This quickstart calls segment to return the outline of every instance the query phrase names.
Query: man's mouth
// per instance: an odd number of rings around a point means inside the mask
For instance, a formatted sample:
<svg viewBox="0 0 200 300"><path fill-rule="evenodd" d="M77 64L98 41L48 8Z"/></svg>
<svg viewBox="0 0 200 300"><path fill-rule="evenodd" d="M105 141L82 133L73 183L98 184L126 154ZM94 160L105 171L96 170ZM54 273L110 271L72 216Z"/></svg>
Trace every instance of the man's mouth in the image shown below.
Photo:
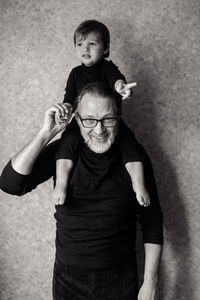
<svg viewBox="0 0 200 300"><path fill-rule="evenodd" d="M98 142L105 142L107 140L107 136L103 135L104 136L92 136L92 138Z"/></svg>

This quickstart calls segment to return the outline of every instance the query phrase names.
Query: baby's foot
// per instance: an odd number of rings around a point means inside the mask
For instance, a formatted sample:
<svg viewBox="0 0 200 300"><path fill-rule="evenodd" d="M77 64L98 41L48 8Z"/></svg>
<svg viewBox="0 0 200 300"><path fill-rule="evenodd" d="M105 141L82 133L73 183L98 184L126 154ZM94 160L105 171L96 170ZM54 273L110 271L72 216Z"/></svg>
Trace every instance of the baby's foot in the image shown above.
<svg viewBox="0 0 200 300"><path fill-rule="evenodd" d="M67 195L66 191L65 190L61 190L55 187L55 189L53 191L53 200L56 206L57 205L63 205L65 202Z"/></svg>
<svg viewBox="0 0 200 300"><path fill-rule="evenodd" d="M136 198L139 203L141 206L145 206L146 207L150 205L150 198L148 193L146 189L147 188L142 188L141 190L141 187L138 191L134 191L136 192Z"/></svg>

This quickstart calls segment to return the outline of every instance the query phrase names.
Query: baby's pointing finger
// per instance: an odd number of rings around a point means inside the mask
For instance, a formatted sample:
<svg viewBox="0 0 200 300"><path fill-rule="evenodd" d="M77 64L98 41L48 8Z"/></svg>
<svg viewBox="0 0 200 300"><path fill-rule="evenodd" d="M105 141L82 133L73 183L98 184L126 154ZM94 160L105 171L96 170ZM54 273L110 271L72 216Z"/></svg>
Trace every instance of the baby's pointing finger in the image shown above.
<svg viewBox="0 0 200 300"><path fill-rule="evenodd" d="M130 89L138 85L137 84L136 82L132 82L134 83L130 83L126 84L126 88Z"/></svg>

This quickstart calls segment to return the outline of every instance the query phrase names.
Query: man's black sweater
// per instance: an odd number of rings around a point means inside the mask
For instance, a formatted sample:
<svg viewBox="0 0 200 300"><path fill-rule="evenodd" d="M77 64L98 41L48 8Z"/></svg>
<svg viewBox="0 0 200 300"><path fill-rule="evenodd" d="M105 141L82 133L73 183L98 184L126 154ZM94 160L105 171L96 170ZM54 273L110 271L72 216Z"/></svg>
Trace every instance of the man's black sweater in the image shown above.
<svg viewBox="0 0 200 300"><path fill-rule="evenodd" d="M77 145L78 149L70 179L68 195L65 205L57 206L55 216L57 223L56 246L56 257L66 265L72 265L89 268L106 268L125 264L135 259L134 253L135 243L136 221L139 220L143 234L144 243L162 244L163 240L162 214L160 206L155 182L152 167L149 158L141 146L141 152L144 158L144 169L146 185L151 198L151 203L149 207L141 207L137 202L131 184L129 176L124 166L120 151L117 143L114 143L106 153L102 154L97 154L88 149L81 137ZM30 175L26 176L17 173L12 167L10 161L5 168L0 178L0 188L4 191L11 194L23 195L35 188L39 184L51 177L55 175L55 155L58 145L57 141L50 144L38 158Z"/></svg>

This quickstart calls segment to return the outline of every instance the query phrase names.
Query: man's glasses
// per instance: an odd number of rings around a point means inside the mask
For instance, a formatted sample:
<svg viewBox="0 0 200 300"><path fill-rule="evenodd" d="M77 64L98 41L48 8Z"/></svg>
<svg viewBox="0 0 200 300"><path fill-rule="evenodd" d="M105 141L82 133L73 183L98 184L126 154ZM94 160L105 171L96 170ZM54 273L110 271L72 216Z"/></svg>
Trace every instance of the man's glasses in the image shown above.
<svg viewBox="0 0 200 300"><path fill-rule="evenodd" d="M87 119L81 118L81 117L77 112L77 115L79 118L83 126L83 127L88 128L95 128L97 125L99 121L103 127L114 127L118 124L119 118L120 117L115 117L103 118L98 120L98 119L89 118Z"/></svg>

